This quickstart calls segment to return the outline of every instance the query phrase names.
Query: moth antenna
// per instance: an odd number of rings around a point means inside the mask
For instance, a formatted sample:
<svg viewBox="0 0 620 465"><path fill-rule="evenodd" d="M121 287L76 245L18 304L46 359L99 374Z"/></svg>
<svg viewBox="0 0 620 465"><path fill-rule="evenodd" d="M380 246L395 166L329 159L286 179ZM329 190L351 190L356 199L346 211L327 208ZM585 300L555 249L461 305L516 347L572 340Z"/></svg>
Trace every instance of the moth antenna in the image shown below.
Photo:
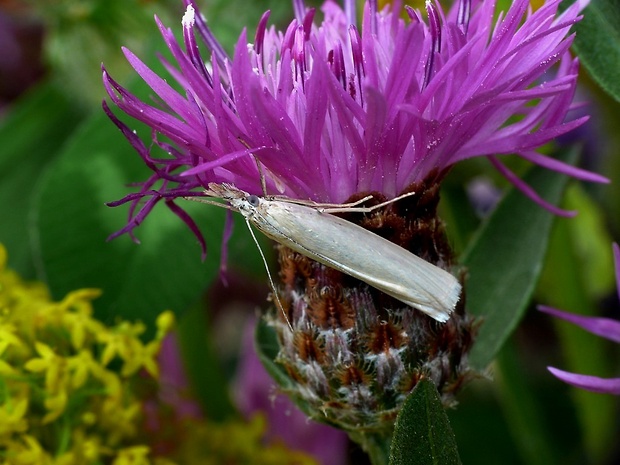
<svg viewBox="0 0 620 465"><path fill-rule="evenodd" d="M320 211L330 208L346 208L348 212L349 207L353 207L373 198L373 196L369 195L358 200L353 202L341 204L342 203L321 203L310 200L297 199L291 198L284 196L276 195L274 196L269 196L269 200L275 200L314 208Z"/></svg>
<svg viewBox="0 0 620 465"><path fill-rule="evenodd" d="M269 269L265 256L251 227L248 219L246 218L246 224L255 243L258 249L264 264L268 277L269 282L272 289L274 297L278 307L285 319L289 328L293 333L293 328L287 315L279 299L277 291Z"/></svg>
<svg viewBox="0 0 620 465"><path fill-rule="evenodd" d="M322 213L330 213L353 212L368 213L402 199L416 194L416 192L409 192L370 207L354 207L355 204L358 204L373 196L368 196L364 198L359 201L348 204L343 204L339 207L331 208L321 208L317 209Z"/></svg>
<svg viewBox="0 0 620 465"><path fill-rule="evenodd" d="M392 199L390 199L379 204L371 207L368 207L368 211L372 211L400 200L414 195L416 194L415 190L414 192L410 192L403 194L400 195Z"/></svg>
<svg viewBox="0 0 620 465"><path fill-rule="evenodd" d="M182 197L186 200L212 205L229 210L233 211L237 211L238 210L231 206L230 205L219 202L213 200L205 199L201 197Z"/></svg>

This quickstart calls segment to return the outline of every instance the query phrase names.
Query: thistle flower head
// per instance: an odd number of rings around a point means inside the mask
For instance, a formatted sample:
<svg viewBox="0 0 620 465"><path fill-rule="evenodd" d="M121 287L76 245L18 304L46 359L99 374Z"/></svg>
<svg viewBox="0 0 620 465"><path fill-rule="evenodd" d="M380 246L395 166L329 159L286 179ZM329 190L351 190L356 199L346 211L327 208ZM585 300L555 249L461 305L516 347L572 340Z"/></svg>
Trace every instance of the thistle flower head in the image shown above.
<svg viewBox="0 0 620 465"><path fill-rule="evenodd" d="M208 28L193 0L186 0L182 43L157 19L158 26L174 62L162 60L175 85L156 74L129 50L124 50L128 61L161 101L158 107L142 102L113 80L104 68L104 84L111 100L124 112L152 128L152 143L148 146L112 113L104 101L104 108L153 172L138 191L110 205L131 202L130 221L117 235L132 231L161 200L191 228L205 246L200 229L175 200L180 197L202 196L210 183L229 183L251 194L283 194L291 198L338 204L370 194L377 203L411 190L416 194L368 215L347 215L347 219L386 238L435 265L450 270L452 256L437 209L440 182L453 164L474 157L487 157L498 170L533 200L558 214L568 213L549 205L504 165L499 156L512 154L555 171L590 181L606 181L601 177L564 164L537 152L542 145L582 124L586 118L567 119L576 86L578 62L569 55L570 29L589 0L578 0L559 14L560 0L549 0L533 12L527 0L514 0L506 13L496 13L494 0L458 0L445 12L439 1L427 2L423 13L395 2L379 10L376 0L365 3L359 24L354 0L324 2L321 17L300 0L293 0L295 18L283 32L270 25L268 11L259 21L251 44L244 29L230 58ZM266 319L278 335L279 361L292 381L289 394L317 418L352 432L389 434L402 403L420 378L431 378L447 405L471 372L467 359L476 328L461 299L448 323L441 324L384 294L285 247L279 245L280 279L274 292L284 315L272 312ZM381 254L380 250L360 250L360 254ZM209 53L201 54L200 40Z"/></svg>
<svg viewBox="0 0 620 465"><path fill-rule="evenodd" d="M160 99L160 107L143 103L112 79L104 68L104 83L110 98L122 111L152 127L153 144L149 147L113 115L104 101L105 111L124 133L153 172L138 191L111 205L131 202L130 221L117 235L133 230L161 199L201 237L196 224L174 201L178 197L200 195L209 182L228 182L250 193L261 194L261 170L264 174L268 192L323 202L343 202L360 192L377 192L391 199L416 182L438 183L452 165L468 158L484 156L507 178L538 203L558 213L504 165L498 155L513 154L548 168L590 181L605 181L602 177L566 165L537 152L538 147L582 124L586 119L565 120L575 92L578 64L568 52L573 36L568 32L589 0L580 0L558 14L559 0L548 0L537 11L530 11L528 0L517 0L496 20L495 2L488 0L459 0L446 12L438 2L427 2L424 13L394 2L379 11L375 0L366 3L358 24L354 0L344 0L344 8L329 0L322 7L322 22L316 21L317 11L305 7L302 0L294 0L295 18L283 32L268 25L269 11L260 19L253 42L248 44L247 31L243 31L230 58L210 31L193 1L186 0L182 44L157 20L162 35L176 64L163 60L177 87L153 72L129 50L124 51L129 62ZM198 41L205 43L208 54L201 54Z"/></svg>
<svg viewBox="0 0 620 465"><path fill-rule="evenodd" d="M569 313L545 306L539 306L539 310L557 317L577 325L589 332L620 344L620 321L607 318L582 316ZM549 371L559 379L569 384L579 388L594 392L620 395L620 378L613 378L609 379L586 375L567 372L553 367L548 367ZM613 248L618 295L620 300L620 247L614 243Z"/></svg>

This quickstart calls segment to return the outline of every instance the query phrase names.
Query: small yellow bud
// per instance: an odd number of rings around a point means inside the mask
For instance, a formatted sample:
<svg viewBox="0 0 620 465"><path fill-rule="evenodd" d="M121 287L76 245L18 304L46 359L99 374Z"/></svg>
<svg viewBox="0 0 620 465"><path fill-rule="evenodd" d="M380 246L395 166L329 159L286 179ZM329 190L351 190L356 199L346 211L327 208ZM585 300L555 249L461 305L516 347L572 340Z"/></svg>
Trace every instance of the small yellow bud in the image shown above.
<svg viewBox="0 0 620 465"><path fill-rule="evenodd" d="M158 330L156 338L159 339L163 339L164 336L172 330L175 324L175 316L173 312L169 310L166 310L159 315L156 320L156 325Z"/></svg>

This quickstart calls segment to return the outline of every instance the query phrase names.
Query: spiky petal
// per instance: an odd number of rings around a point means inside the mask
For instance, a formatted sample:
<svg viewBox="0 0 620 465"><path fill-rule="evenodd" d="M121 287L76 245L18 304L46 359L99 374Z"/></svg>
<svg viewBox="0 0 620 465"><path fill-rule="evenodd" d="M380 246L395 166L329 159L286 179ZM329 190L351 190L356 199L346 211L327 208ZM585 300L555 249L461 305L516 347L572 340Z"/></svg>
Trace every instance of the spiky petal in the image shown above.
<svg viewBox="0 0 620 465"><path fill-rule="evenodd" d="M407 7L404 21L399 1L378 11L375 1L365 4L361 26L356 25L354 0L344 0L344 10L331 0L322 5L323 21L315 23L315 10L306 8L301 0L294 0L296 17L283 32L268 26L268 12L260 19L253 44L248 45L247 33L242 31L232 58L227 56L191 0L186 0L187 9L183 19L183 45L179 44L171 31L156 20L175 64L163 60L176 85L157 75L129 50L123 49L128 61L164 104L159 107L142 102L113 80L104 68L104 83L111 100L124 112L153 128L153 144L149 149L103 105L106 111L154 172L139 192L112 204L132 203L129 223L120 233L132 231L161 199L200 236L197 226L173 203L175 198L198 194L209 182L229 182L250 193L261 194L260 174L255 159L264 167L268 192L325 202L342 202L357 193L376 191L391 199L411 184L424 181L434 172L438 183L452 165L468 158L484 156L506 177L537 203L560 214L568 214L547 204L502 163L500 155L513 154L550 169L590 181L607 181L601 176L571 167L537 152L538 147L582 124L586 118L567 119L576 86L578 63L568 52L573 38L569 31L588 1L580 0L558 14L559 0L549 0L533 13L527 0L514 0L507 12L496 21L495 2L488 0L459 0L445 13L439 2L427 3L425 14ZM197 42L205 43L211 56L202 56Z"/></svg>

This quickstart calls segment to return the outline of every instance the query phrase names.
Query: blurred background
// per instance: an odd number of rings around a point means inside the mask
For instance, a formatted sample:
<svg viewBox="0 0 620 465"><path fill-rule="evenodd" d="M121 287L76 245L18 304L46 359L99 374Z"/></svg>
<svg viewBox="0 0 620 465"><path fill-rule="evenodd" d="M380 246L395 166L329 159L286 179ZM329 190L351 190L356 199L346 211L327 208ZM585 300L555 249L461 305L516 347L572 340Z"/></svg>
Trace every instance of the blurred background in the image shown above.
<svg viewBox="0 0 620 465"><path fill-rule="evenodd" d="M158 209L138 231L139 245L126 236L107 242L106 238L126 223L127 207L110 208L104 205L129 193L128 183L147 178L148 170L118 130L101 111L101 101L106 97L101 81L101 63L123 85L147 101L151 90L133 74L119 47L126 46L156 70L162 70L156 55L167 51L154 22L154 14L178 34L184 9L181 0L0 0L0 242L8 251L8 266L28 280L43 281L58 301L72 289L99 288L104 294L94 302L96 317L109 324L122 319L145 322L152 337L156 315L169 308L179 318L174 347L180 358L169 368L182 366L188 385L186 390L202 416L215 424L263 410L266 420L265 441L285 442L293 450L304 450L322 464L364 464L363 454L341 434L330 428L317 428L294 412L296 408L280 397L253 353L252 333L258 309L267 305L268 284L260 256L242 224L237 224L229 244L228 266L223 276L220 272L220 246L225 213L203 205L188 205L188 210L207 235L208 257L201 262L199 246L190 231L165 209ZM570 180L561 206L580 211L574 219L555 218L541 278L525 318L485 375L469 384L459 396L459 405L448 412L463 464L620 464L620 416L618 397L575 390L552 377L545 368L550 365L570 371L606 377L620 377L620 347L535 310L536 303L550 305L574 313L620 318L611 246L620 236L620 104L607 95L583 68L578 100L585 103L578 111L592 115L588 123L549 148L549 152L577 144L582 148L579 165L611 178L611 185L587 185ZM456 165L443 187L443 216L457 253L462 251L508 186L484 159ZM291 1L204 0L198 2L216 36L230 53L242 28L247 26L250 38L263 11L272 9L270 22L285 28L292 17ZM147 141L150 131L125 119ZM510 167L524 173L529 166L516 162ZM261 239L263 249L273 258L269 241Z"/></svg>

